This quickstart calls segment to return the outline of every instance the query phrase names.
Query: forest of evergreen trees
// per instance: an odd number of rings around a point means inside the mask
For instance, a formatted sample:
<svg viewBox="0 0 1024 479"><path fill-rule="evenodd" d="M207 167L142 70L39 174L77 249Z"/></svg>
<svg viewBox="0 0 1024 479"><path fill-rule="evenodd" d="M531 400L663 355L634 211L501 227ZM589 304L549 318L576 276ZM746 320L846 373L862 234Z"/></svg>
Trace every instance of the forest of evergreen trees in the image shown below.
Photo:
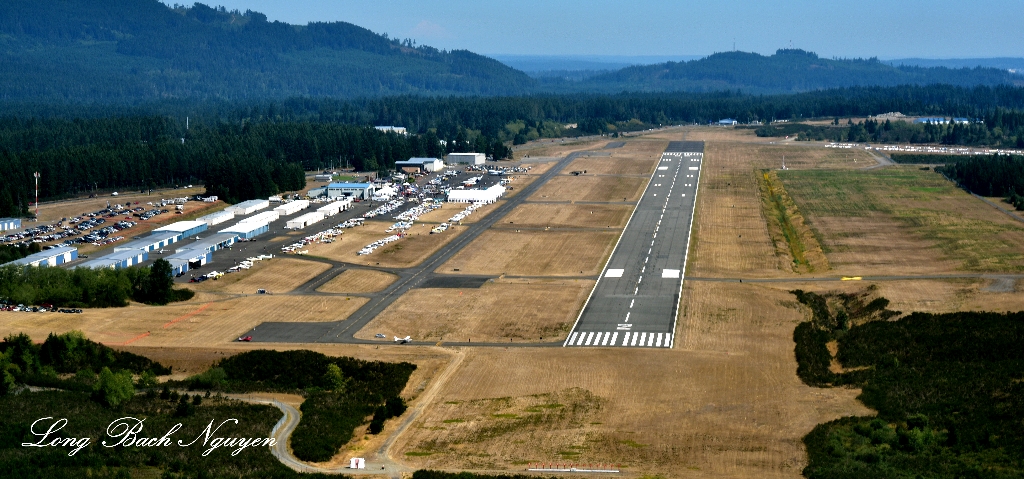
<svg viewBox="0 0 1024 479"><path fill-rule="evenodd" d="M510 155L508 148L499 141L461 130L444 146L433 132L408 136L382 132L370 127L308 121L265 121L200 124L193 123L187 131L183 120L149 116L66 120L0 118L0 176L8 180L0 183L0 216L26 214L34 193L33 172L40 171L40 198L46 200L97 191L138 189L189 184L206 184L207 192L232 202L301 189L305 184L304 171L347 165L361 171L375 171L392 168L395 162L414 156L438 157L452 151L481 151L502 158Z"/></svg>
<svg viewBox="0 0 1024 479"><path fill-rule="evenodd" d="M33 193L33 171L41 172L40 196L44 201L90 192L205 183L210 193L235 202L303 187L302 171L347 165L363 171L383 170L412 156L440 156L448 152L480 151L496 158L510 158L509 144L540 138L619 132L668 124L705 123L729 116L743 121L872 115L897 110L909 115L961 116L983 120L973 125L936 126L870 122L817 128L845 141L926 141L970 145L1017 146L1024 138L1024 89L1008 87L961 88L944 86L909 87L853 88L789 95L755 96L729 92L701 94L677 93L503 97L395 97L343 100L300 97L281 101L199 102L170 101L132 107L61 104L11 105L0 121L0 176L0 216L26 215ZM412 134L406 136L377 131L368 125L404 125ZM192 117L186 130L185 117ZM575 122L579 128L565 128Z"/></svg>

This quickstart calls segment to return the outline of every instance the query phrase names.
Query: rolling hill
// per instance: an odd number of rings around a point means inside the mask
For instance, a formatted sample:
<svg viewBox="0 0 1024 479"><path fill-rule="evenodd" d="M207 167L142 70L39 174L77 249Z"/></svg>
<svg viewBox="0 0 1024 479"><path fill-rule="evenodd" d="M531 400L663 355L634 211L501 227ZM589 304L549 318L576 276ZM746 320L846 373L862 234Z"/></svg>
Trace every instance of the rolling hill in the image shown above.
<svg viewBox="0 0 1024 479"><path fill-rule="evenodd" d="M0 3L0 102L7 105L132 104L165 101L223 100L228 102L305 97L353 98L404 95L463 95L500 96L545 93L616 93L624 91L679 91L700 92L740 90L746 93L791 93L845 87L944 84L963 86L1024 85L1024 76L993 68L932 68L886 64L875 59L828 60L802 50L781 50L770 56L740 52L719 53L697 60L633 66L613 71L563 72L531 76L496 60L464 50L445 51L387 37L346 22L295 24L268 21L262 13L231 11L199 4L170 7L156 0L6 0Z"/></svg>
<svg viewBox="0 0 1024 479"><path fill-rule="evenodd" d="M595 76L579 83L574 87L594 91L615 92L624 90L639 91L696 91L741 90L748 93L790 93L846 87L945 84L963 87L1005 85L1024 85L1024 77L1007 71L993 68L969 68L953 69L941 67L894 66L875 59L824 59L811 52L797 49L781 49L771 56L742 52L717 53L699 60L627 67L617 71Z"/></svg>
<svg viewBox="0 0 1024 479"><path fill-rule="evenodd" d="M128 102L173 98L220 99L243 99L307 95L345 97L405 94L464 94L501 95L527 93L536 85L528 76L497 61L468 51L443 51L393 39L345 22L313 23L303 26L268 21L265 15L250 11L242 12L213 8L198 3L191 7L169 7L155 0L6 0L0 4L0 99L20 101L73 101Z"/></svg>

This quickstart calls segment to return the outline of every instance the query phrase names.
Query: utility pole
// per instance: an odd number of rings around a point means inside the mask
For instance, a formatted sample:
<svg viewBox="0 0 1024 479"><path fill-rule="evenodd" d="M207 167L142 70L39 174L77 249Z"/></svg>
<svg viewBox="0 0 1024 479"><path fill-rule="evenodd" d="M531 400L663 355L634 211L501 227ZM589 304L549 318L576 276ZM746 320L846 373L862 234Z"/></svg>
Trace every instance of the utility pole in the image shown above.
<svg viewBox="0 0 1024 479"><path fill-rule="evenodd" d="M40 172L34 172L35 184L35 221L38 222L39 213L38 208L38 183L40 176Z"/></svg>

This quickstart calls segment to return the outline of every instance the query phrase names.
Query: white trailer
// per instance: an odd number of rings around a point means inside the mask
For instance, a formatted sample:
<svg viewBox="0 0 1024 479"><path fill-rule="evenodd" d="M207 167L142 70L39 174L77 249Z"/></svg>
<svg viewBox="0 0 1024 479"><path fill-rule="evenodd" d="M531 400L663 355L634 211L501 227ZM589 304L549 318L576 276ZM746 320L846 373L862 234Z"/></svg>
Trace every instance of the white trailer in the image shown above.
<svg viewBox="0 0 1024 479"><path fill-rule="evenodd" d="M308 200L296 200L286 203L284 203L273 209L281 216L287 216L298 212L309 207L310 203Z"/></svg>
<svg viewBox="0 0 1024 479"><path fill-rule="evenodd" d="M312 224L316 223L325 219L324 213L318 211L307 213L286 222L286 229L302 229Z"/></svg>
<svg viewBox="0 0 1024 479"><path fill-rule="evenodd" d="M280 218L279 212L274 211L265 211L249 217L241 219L239 223L262 223L267 224Z"/></svg>
<svg viewBox="0 0 1024 479"><path fill-rule="evenodd" d="M251 214L262 209L268 208L271 203L267 200L254 199L242 202L232 206L226 209L233 212L238 216L242 216Z"/></svg>

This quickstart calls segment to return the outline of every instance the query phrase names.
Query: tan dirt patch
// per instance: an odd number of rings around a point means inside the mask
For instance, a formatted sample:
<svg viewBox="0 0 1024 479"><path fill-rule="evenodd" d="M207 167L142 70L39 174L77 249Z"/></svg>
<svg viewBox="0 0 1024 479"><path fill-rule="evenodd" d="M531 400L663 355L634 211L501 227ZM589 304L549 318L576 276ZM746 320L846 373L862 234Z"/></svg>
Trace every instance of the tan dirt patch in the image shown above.
<svg viewBox="0 0 1024 479"><path fill-rule="evenodd" d="M634 208L633 205L567 204L524 203L513 210L500 222L494 225L504 228L529 227L595 227L599 228L610 227L620 229L625 227L627 221Z"/></svg>
<svg viewBox="0 0 1024 479"><path fill-rule="evenodd" d="M619 235L619 230L604 232L526 231L518 233L514 231L493 229L485 232L436 271L443 273L453 273L457 268L461 274L544 276L573 276L598 274Z"/></svg>
<svg viewBox="0 0 1024 479"><path fill-rule="evenodd" d="M331 293L369 293L381 291L386 288L398 278L396 275L380 271L364 269L351 269L345 271L322 286L316 291Z"/></svg>
<svg viewBox="0 0 1024 479"><path fill-rule="evenodd" d="M660 153L647 154L637 159L634 155L622 156L615 154L611 157L582 157L576 159L562 170L560 174L567 175L574 171L586 171L585 175L631 175L649 177L654 171L660 157Z"/></svg>
<svg viewBox="0 0 1024 479"><path fill-rule="evenodd" d="M150 306L135 304L125 308L90 309L81 314L42 313L30 315L0 311L0 322L4 335L24 331L34 338L44 339L50 332L61 333L72 330L81 330L92 340L112 345L160 346L173 345L184 348L196 346L216 346L228 343L264 321L334 321L344 319L368 300L364 298L276 295L256 295L221 300L210 294L199 294L193 301L165 306Z"/></svg>
<svg viewBox="0 0 1024 479"><path fill-rule="evenodd" d="M560 175L551 179L528 198L532 201L606 201L613 202L638 200L648 180L644 177L580 176L564 176Z"/></svg>
<svg viewBox="0 0 1024 479"><path fill-rule="evenodd" d="M272 293L284 293L289 292L311 280L318 275L330 269L330 265L318 262L278 256L272 259L255 262L252 268L225 275L216 280L208 280L201 283L190 283L188 287L197 291L237 293L242 294L256 294L256 289L265 289Z"/></svg>
<svg viewBox="0 0 1024 479"><path fill-rule="evenodd" d="M409 335L417 340L434 341L460 341L507 342L511 338L517 341L555 341L566 336L595 281L586 280L524 280L512 282L499 280L486 283L479 288L441 288L415 289L404 295L357 334L357 338L370 339L377 333L401 337Z"/></svg>

